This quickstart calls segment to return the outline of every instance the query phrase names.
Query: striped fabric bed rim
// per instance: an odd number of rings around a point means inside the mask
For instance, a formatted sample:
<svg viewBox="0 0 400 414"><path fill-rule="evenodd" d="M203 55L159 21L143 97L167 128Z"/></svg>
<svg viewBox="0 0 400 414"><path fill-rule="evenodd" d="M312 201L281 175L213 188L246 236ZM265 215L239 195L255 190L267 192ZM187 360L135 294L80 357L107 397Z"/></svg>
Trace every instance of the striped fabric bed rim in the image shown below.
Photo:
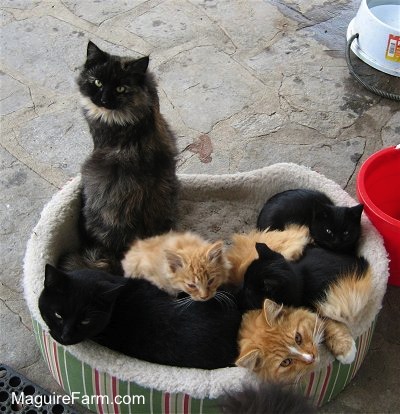
<svg viewBox="0 0 400 414"><path fill-rule="evenodd" d="M101 372L71 355L67 348L56 343L37 321L33 319L33 327L36 339L44 359L47 364L52 375L67 394L74 396L75 400L88 409L99 414L164 414L219 413L215 399L196 399L186 394L175 394L142 387L132 382L123 381L106 373ZM375 325L374 321L368 330L356 339L357 353L355 361L349 365L342 365L337 360L316 372L311 373L301 384L301 388L304 394L311 399L316 406L321 406L335 397L351 380L357 372L369 348Z"/></svg>

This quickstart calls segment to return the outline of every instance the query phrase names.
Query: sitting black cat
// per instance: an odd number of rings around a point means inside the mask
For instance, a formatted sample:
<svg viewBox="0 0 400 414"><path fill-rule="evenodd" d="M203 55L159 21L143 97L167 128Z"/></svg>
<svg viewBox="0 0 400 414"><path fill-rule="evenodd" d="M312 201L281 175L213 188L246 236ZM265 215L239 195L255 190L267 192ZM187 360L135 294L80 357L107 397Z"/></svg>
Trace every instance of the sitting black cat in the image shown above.
<svg viewBox="0 0 400 414"><path fill-rule="evenodd" d="M84 270L69 272L60 271L50 265L46 265L44 289L39 297L39 308L42 316L49 328L51 336L58 342L65 345L71 345L89 339L116 351L144 360L165 365L211 369L225 367L233 363L238 354L237 341L237 334L241 320L241 315L236 306L225 307L214 298L204 302L193 301L182 304L144 279L129 279L94 270Z"/></svg>
<svg viewBox="0 0 400 414"><path fill-rule="evenodd" d="M354 274L360 278L364 276L369 266L368 262L362 257L337 253L317 247L308 247L300 260L296 262L287 261L281 254L273 251L262 243L257 243L256 247L259 257L252 262L245 273L243 287L240 293L239 303L244 310L262 308L264 299L268 298L280 304L297 307L303 306L314 309L317 302L323 300L329 285L343 276Z"/></svg>
<svg viewBox="0 0 400 414"><path fill-rule="evenodd" d="M268 228L271 230L284 230L285 226L291 223L308 226L315 243L321 247L331 250L344 253L352 253L356 250L361 231L360 220L364 205L360 204L353 207L345 207L335 206L331 200L323 193L318 191L306 189L296 189L294 190L288 190L277 194L267 200L260 213L257 222L257 226L261 231Z"/></svg>

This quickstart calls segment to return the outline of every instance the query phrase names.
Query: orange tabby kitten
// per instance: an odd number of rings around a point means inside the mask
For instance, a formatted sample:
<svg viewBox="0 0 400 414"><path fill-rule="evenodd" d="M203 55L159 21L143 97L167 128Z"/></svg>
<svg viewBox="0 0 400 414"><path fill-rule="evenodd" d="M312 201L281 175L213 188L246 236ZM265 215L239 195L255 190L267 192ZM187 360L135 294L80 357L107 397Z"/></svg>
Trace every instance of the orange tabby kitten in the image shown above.
<svg viewBox="0 0 400 414"><path fill-rule="evenodd" d="M297 381L305 374L315 369L319 359L319 346L323 338L323 323L316 314L303 308L291 308L281 306L266 298L263 309L250 311L243 316L241 327L239 331L239 341L240 353L235 365L248 368L253 371L265 381L275 381L285 383L292 383Z"/></svg>
<svg viewBox="0 0 400 414"><path fill-rule="evenodd" d="M348 364L354 361L356 351L355 342L346 324L326 317L322 320L317 314L304 308L298 308L284 307L266 298L263 309L251 311L244 315L239 333L239 341L240 353L235 365L246 367L253 371L266 381L276 381L286 383L296 382L305 374L315 369L319 359L319 346L323 340L330 351L341 363Z"/></svg>
<svg viewBox="0 0 400 414"><path fill-rule="evenodd" d="M254 230L247 234L234 234L232 237L232 244L227 253L228 259L232 265L229 281L238 286L242 283L244 275L248 267L258 256L255 245L258 243L265 243L270 249L282 254L288 260L296 260L300 258L306 245L312 242L308 227L297 225L289 225L282 231L277 230L271 231L266 230L262 231Z"/></svg>
<svg viewBox="0 0 400 414"><path fill-rule="evenodd" d="M214 297L219 286L227 281L231 265L225 256L223 241L211 243L191 232L181 233L172 231L162 235L135 241L126 254L122 262L125 277L146 279L161 289L172 295L176 295L182 291L188 293L193 300L204 301Z"/></svg>

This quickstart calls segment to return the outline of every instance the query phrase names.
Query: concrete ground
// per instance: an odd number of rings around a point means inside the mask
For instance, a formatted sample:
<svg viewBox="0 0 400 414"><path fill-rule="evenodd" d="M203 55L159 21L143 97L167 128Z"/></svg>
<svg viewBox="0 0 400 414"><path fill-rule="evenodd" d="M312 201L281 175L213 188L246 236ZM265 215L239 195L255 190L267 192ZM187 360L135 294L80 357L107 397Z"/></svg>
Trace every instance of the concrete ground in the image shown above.
<svg viewBox="0 0 400 414"><path fill-rule="evenodd" d="M44 364L33 338L29 315L24 303L21 286L22 262L26 243L44 205L69 178L77 174L81 163L91 149L91 139L79 107L79 97L75 81L80 65L84 62L88 38L109 52L134 56L151 54L150 67L158 79L162 111L177 134L179 147L179 173L230 173L249 170L282 161L304 164L336 181L354 197L357 169L370 154L383 147L400 143L400 115L398 103L377 97L367 92L350 77L344 57L346 27L358 8L359 1L286 0L256 1L234 0L84 0L2 0L1 23L1 207L0 214L1 242L0 361L11 366L48 390L60 391ZM369 353L356 378L335 400L321 409L321 413L400 413L399 385L400 371L400 288L389 287ZM368 80L399 91L399 80L375 71L358 61L357 68Z"/></svg>

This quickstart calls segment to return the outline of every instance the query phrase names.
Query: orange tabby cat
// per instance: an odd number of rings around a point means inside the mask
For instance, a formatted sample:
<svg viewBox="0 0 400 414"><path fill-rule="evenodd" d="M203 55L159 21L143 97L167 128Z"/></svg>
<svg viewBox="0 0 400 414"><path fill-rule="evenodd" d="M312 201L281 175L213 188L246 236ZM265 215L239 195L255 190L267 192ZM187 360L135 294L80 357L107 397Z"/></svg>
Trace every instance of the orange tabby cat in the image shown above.
<svg viewBox="0 0 400 414"><path fill-rule="evenodd" d="M288 383L296 382L305 374L315 369L319 361L319 346L323 340L330 351L341 363L348 364L353 361L356 353L355 343L347 326L343 323L327 318L322 319L315 313L303 308L284 307L266 298L263 309L247 312L243 317L241 327L239 331L239 341L240 353L235 365L246 367L253 371L264 380Z"/></svg>
<svg viewBox="0 0 400 414"><path fill-rule="evenodd" d="M248 267L258 256L255 245L258 243L265 243L271 249L283 255L288 260L296 260L300 258L306 245L312 242L308 227L293 224L288 226L282 231L277 230L271 231L266 230L262 231L254 230L247 234L234 234L232 237L232 244L227 253L228 259L232 265L229 281L238 286L242 283L244 275Z"/></svg>
<svg viewBox="0 0 400 414"><path fill-rule="evenodd" d="M125 277L146 279L161 289L172 295L176 295L183 291L190 295L193 300L205 301L215 296L218 287L227 281L231 265L225 256L223 241L211 243L191 232L180 233L172 231L165 234L142 240L135 241L126 254L122 262Z"/></svg>
<svg viewBox="0 0 400 414"><path fill-rule="evenodd" d="M239 331L239 341L240 353L235 365L248 368L253 371L265 381L276 381L286 383L292 383L297 381L305 374L314 369L319 360L319 346L323 339L323 323L316 314L303 308L291 308L281 306L266 298L263 309L247 312L243 317L241 327Z"/></svg>

